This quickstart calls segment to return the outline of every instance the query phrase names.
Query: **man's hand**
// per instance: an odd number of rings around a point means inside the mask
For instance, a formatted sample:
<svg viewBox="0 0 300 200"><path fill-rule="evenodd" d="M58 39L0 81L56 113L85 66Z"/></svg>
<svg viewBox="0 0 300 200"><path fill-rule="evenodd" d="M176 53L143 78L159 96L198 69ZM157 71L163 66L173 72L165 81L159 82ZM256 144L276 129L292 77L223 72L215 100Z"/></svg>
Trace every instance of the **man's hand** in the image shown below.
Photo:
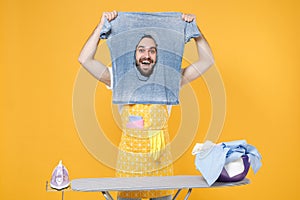
<svg viewBox="0 0 300 200"><path fill-rule="evenodd" d="M187 22L191 22L195 20L196 20L196 16L192 14L184 14L183 12L182 17L182 19Z"/></svg>
<svg viewBox="0 0 300 200"><path fill-rule="evenodd" d="M118 14L117 11L114 11L110 12L104 12L102 15L101 22L99 23L103 24L104 22L105 17L109 22L113 20L117 17Z"/></svg>

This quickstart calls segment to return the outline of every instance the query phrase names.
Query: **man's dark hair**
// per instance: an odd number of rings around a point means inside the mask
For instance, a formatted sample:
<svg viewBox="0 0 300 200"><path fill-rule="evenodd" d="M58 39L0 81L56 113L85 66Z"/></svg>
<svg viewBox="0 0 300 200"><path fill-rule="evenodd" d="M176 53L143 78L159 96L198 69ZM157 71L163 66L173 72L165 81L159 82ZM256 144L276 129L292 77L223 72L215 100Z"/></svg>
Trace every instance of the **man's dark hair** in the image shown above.
<svg viewBox="0 0 300 200"><path fill-rule="evenodd" d="M138 45L141 41L142 40L145 38L149 38L153 40L157 48L157 46L158 46L154 38L150 35L149 35L145 34L147 35L142 36L138 43L137 43L136 47L137 49Z"/></svg>

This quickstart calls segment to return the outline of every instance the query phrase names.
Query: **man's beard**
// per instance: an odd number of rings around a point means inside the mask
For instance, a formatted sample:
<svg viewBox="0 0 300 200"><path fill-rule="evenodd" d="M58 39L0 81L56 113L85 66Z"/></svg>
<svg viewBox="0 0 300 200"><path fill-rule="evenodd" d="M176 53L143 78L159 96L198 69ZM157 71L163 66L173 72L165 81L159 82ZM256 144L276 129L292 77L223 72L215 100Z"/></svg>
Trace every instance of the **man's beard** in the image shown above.
<svg viewBox="0 0 300 200"><path fill-rule="evenodd" d="M139 59L139 62L136 62L136 66L141 75L145 76L146 77L150 77L150 76L153 72L155 64L153 59L149 58L143 58ZM150 65L148 66L149 68L151 64L152 65L150 69L145 71L142 69L141 65Z"/></svg>

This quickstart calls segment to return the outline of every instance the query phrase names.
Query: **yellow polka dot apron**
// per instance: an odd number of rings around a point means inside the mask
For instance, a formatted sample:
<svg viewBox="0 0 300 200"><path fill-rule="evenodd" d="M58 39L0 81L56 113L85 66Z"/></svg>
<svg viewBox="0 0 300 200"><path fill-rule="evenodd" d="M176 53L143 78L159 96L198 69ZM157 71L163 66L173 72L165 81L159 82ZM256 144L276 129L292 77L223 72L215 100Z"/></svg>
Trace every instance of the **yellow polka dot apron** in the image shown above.
<svg viewBox="0 0 300 200"><path fill-rule="evenodd" d="M169 176L173 175L173 171L172 160L169 141L168 127L167 124L169 116L166 105L151 104L147 105L141 104L136 104L132 105L124 105L121 112L122 126L122 135L120 143L116 171L116 177L130 177L153 176ZM152 191L132 191L119 192L117 196L124 198L152 198L166 196L172 194L174 190L154 190Z"/></svg>

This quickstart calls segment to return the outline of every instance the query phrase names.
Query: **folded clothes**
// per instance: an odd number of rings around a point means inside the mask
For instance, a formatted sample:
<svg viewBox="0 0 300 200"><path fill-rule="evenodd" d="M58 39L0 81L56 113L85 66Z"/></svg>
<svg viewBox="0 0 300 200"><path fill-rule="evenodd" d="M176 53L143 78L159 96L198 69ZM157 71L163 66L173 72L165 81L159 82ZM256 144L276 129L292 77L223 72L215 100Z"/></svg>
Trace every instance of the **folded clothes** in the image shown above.
<svg viewBox="0 0 300 200"><path fill-rule="evenodd" d="M261 156L257 149L253 146L248 144L245 140L236 140L238 141L225 142L217 144L212 143L211 141L207 141L203 144L196 144L193 150L192 154L197 156L195 158L195 163L196 167L201 173L209 185L212 185L219 177L223 169L224 168L229 171L228 175L229 174L232 176L239 172L243 172L243 169L239 169L239 167L243 167L241 158L245 155L249 157L250 165L255 174L259 170L262 164L261 161ZM230 168L234 169L230 172Z"/></svg>

